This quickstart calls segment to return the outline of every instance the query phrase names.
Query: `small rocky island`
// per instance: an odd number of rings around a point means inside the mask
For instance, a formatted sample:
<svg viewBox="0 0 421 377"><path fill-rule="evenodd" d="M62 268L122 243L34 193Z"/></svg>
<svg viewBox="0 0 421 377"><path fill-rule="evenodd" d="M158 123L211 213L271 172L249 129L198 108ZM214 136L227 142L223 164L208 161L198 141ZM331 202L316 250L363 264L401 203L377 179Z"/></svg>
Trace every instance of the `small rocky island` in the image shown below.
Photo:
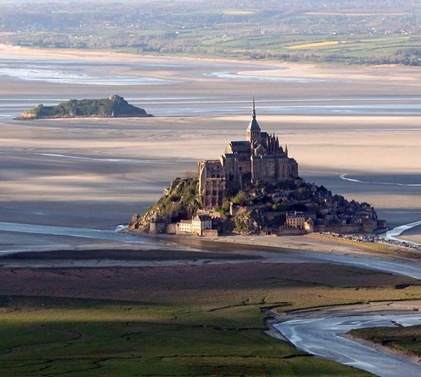
<svg viewBox="0 0 421 377"><path fill-rule="evenodd" d="M136 107L128 103L124 98L117 95L113 95L104 99L89 99L77 100L75 99L62 102L55 106L45 106L41 104L30 110L24 112L15 119L20 120L49 119L72 118L83 118L94 117L103 118L126 117L149 117L153 115L147 113L144 109Z"/></svg>
<svg viewBox="0 0 421 377"><path fill-rule="evenodd" d="M161 199L144 214L134 215L129 224L129 230L150 233L193 234L204 236L213 236L233 233L246 235L251 234L297 235L315 232L354 233L371 233L386 226L386 222L377 219L376 211L370 204L357 202L333 193L323 186L307 182L298 176L298 163L288 155L288 148L280 145L278 137L262 132L256 118L255 106L253 102L253 116L247 130L247 139L242 141L231 141L220 159L202 161L198 162L198 176L190 178L175 178L165 191Z"/></svg>

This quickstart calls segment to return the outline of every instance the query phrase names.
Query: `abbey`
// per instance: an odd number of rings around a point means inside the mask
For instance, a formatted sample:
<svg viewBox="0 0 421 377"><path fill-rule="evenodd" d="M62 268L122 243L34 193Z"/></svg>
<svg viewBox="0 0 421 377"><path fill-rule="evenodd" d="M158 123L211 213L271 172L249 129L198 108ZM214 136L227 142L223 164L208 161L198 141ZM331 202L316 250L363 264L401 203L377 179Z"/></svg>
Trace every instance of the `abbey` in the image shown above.
<svg viewBox="0 0 421 377"><path fill-rule="evenodd" d="M209 208L222 206L225 190L236 191L243 189L249 183L274 183L298 178L298 165L294 158L289 158L287 146L283 149L280 145L278 137L262 132L256 118L255 101L253 97L253 105L252 118L247 129L247 139L243 141L231 141L227 146L223 155L217 160L207 160L199 162L199 188L204 206Z"/></svg>

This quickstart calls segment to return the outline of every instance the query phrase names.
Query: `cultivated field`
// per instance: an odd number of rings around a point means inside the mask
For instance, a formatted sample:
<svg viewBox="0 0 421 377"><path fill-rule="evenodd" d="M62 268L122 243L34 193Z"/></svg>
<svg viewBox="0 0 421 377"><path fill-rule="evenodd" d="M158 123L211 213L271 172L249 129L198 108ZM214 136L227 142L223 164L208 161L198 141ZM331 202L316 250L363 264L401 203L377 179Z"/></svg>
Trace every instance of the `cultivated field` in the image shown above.
<svg viewBox="0 0 421 377"><path fill-rule="evenodd" d="M395 64L420 65L419 1L414 0L385 2L380 0L334 1L317 2L306 0L287 1L283 2L250 0L245 3L238 0L218 0L210 2L184 1L182 7L178 1L170 4L144 0L136 2L122 1L117 8L111 2L80 2L76 8L71 2L32 4L30 8L14 3L0 4L0 43L53 48L108 49L138 53L204 57L219 57L261 60L268 59L287 61L369 64Z"/></svg>

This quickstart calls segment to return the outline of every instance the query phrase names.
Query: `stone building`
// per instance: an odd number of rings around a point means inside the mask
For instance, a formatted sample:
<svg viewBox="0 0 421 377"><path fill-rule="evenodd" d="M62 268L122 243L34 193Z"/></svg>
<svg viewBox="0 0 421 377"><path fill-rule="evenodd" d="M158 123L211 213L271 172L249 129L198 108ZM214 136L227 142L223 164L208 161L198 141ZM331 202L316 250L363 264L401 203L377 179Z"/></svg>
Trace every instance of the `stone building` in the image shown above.
<svg viewBox="0 0 421 377"><path fill-rule="evenodd" d="M306 220L303 212L294 211L292 212L287 212L286 215L286 219L285 226L288 228L304 229Z"/></svg>
<svg viewBox="0 0 421 377"><path fill-rule="evenodd" d="M199 162L199 187L204 207L207 208L221 207L223 202L224 194L226 187L226 180L224 168L219 160L208 160Z"/></svg>
<svg viewBox="0 0 421 377"><path fill-rule="evenodd" d="M253 97L253 105L252 118L247 129L247 139L242 141L231 141L227 146L223 155L217 160L199 161L199 188L204 206L208 208L222 206L224 198L224 190L237 191L243 189L247 183L273 183L298 178L298 165L295 159L289 157L287 148L283 149L280 145L279 139L274 134L270 135L266 132L262 132L256 118L255 102Z"/></svg>
<svg viewBox="0 0 421 377"><path fill-rule="evenodd" d="M212 219L207 215L198 215L194 216L191 220L183 220L176 224L176 234L193 234L201 236L203 235L204 231L212 229Z"/></svg>

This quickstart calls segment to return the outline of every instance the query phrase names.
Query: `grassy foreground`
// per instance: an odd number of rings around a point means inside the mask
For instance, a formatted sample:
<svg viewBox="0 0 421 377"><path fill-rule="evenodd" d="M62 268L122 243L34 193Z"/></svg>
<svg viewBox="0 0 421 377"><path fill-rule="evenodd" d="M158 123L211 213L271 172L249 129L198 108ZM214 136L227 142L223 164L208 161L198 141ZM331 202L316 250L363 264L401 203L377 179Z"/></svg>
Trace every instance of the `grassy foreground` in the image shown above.
<svg viewBox="0 0 421 377"><path fill-rule="evenodd" d="M364 329L360 329L351 331L351 335L385 346L402 353L419 357L421 357L421 326L416 326L391 328L389 327L384 327Z"/></svg>
<svg viewBox="0 0 421 377"><path fill-rule="evenodd" d="M261 311L262 307L276 306L278 312L300 308L391 299L395 300L421 298L421 291L417 280L347 267L318 264L274 264L248 263L244 264L144 268L72 269L37 270L26 269L0 270L0 292L1 296L0 319L0 368L2 376L256 376L368 376L368 373L306 355L283 342L265 335L265 316Z"/></svg>
<svg viewBox="0 0 421 377"><path fill-rule="evenodd" d="M201 313L184 320L171 319L174 308L167 307L155 308L139 306L124 306L105 305L95 308L76 309L72 308L33 311L29 309L23 310L20 314L12 313L3 316L1 329L2 343L0 367L3 376L55 376L59 375L82 376L254 376L281 375L285 376L344 375L363 376L364 374L327 361L310 358L282 342L263 335L261 324L255 328L240 328L241 323L223 318L211 318Z"/></svg>

